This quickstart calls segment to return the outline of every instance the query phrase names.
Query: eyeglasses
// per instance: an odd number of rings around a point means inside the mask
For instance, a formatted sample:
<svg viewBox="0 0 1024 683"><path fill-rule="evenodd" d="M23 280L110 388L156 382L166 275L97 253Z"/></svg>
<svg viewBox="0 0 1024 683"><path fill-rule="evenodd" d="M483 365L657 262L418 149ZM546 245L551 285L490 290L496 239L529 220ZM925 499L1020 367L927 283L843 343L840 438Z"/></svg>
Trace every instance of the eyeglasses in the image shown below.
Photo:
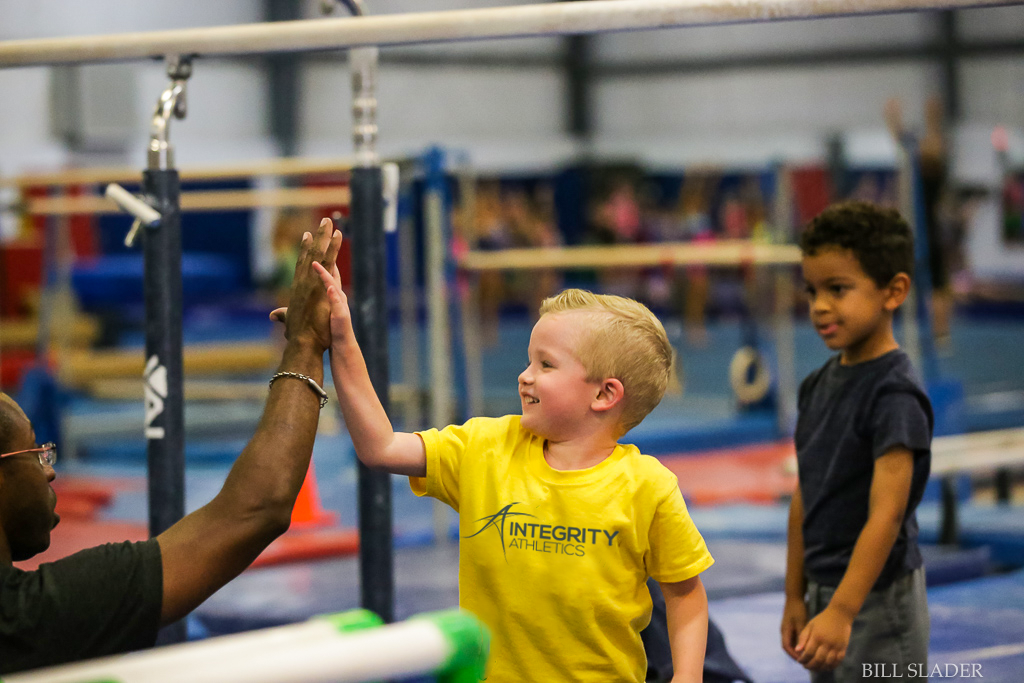
<svg viewBox="0 0 1024 683"><path fill-rule="evenodd" d="M41 466L48 466L52 468L55 464L57 460L57 452L55 443L49 442L41 446L36 448L0 454L0 458L27 453L37 453Z"/></svg>

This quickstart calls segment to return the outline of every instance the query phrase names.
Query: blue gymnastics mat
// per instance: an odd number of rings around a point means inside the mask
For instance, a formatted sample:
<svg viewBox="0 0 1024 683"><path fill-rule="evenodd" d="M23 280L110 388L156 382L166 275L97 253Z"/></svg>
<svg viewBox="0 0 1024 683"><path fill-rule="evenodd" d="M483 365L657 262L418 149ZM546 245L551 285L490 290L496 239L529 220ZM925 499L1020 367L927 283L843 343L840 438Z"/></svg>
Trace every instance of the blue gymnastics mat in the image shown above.
<svg viewBox="0 0 1024 683"><path fill-rule="evenodd" d="M621 442L635 444L641 452L650 455L678 454L688 452L701 452L753 444L774 442L781 438L775 414L769 411L753 411L725 416L688 414L683 410L673 410L673 401L670 397L652 414L622 438Z"/></svg>
<svg viewBox="0 0 1024 683"><path fill-rule="evenodd" d="M319 561L249 570L215 595L196 612L197 620L208 634L217 635L299 621L325 611L340 611L357 607L359 600L358 557L345 557ZM404 534L398 533L395 548L396 616L401 619L419 612L457 606L458 541L436 546L401 541ZM786 549L784 542L713 540L707 542L717 562L701 576L710 600L716 600L777 592L784 588ZM925 550L930 586L935 580L962 580L979 576L987 565L987 551L950 551L929 547Z"/></svg>
<svg viewBox="0 0 1024 683"><path fill-rule="evenodd" d="M220 591L196 611L197 619L209 634L222 634L298 621L326 611L339 611L359 606L358 560L355 556L309 563L249 570ZM450 543L443 546L400 547L395 550L396 618L405 618L415 613L458 606L458 544ZM723 542L712 548L717 563L701 575L710 599L781 590L784 584L785 547L779 543Z"/></svg>
<svg viewBox="0 0 1024 683"><path fill-rule="evenodd" d="M719 544L747 541L765 544L775 543L785 547L788 509L787 505L731 505L708 507L690 507L691 516L713 553ZM1006 564L1001 561L1006 554L1005 547L997 545L999 557L990 543L975 543L962 548L953 548L933 545L938 535L933 531L926 533L924 529L934 529L938 524L931 524L931 516L937 520L938 513L930 508L924 511L922 525L922 551L928 573L928 586L934 586L981 577L990 572L993 563ZM1016 544L1024 544L1024 535L1011 538ZM973 513L972 518L980 516Z"/></svg>
<svg viewBox="0 0 1024 683"><path fill-rule="evenodd" d="M212 597L197 610L195 617L209 635L217 635L295 622L329 611L341 611L359 606L358 557L345 557L326 560L248 570ZM395 549L396 618L402 619L420 612L452 607L458 605L458 543L448 543L441 546L419 545L401 545ZM717 563L701 575L710 599L715 599L781 590L784 584L785 546L777 543L722 541L711 548Z"/></svg>
<svg viewBox="0 0 1024 683"><path fill-rule="evenodd" d="M974 503L961 503L958 512L961 547L967 549L989 548L991 563L1007 567L1024 567L1024 507L1009 505L981 505ZM731 539L736 540L785 541L788 512L786 505L731 505L703 508L693 507L690 512L701 533L708 539ZM937 543L941 508L938 503L926 502L920 505L917 512L921 542L928 544Z"/></svg>

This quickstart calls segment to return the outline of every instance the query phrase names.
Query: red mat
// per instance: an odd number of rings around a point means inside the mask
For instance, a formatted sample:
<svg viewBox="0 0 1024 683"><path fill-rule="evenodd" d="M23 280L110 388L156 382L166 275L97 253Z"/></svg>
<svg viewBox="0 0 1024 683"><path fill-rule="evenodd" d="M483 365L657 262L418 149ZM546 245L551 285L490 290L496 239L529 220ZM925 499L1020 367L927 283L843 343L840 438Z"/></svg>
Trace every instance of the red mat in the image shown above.
<svg viewBox="0 0 1024 683"><path fill-rule="evenodd" d="M795 452L792 440L777 443L711 451L695 454L659 456L659 460L677 475L681 491L689 505L712 505L732 503L775 503L793 493L797 483Z"/></svg>
<svg viewBox="0 0 1024 683"><path fill-rule="evenodd" d="M108 478L71 476L61 475L51 484L57 496L57 505L56 510L61 516L62 520L77 519L93 519L105 508L110 505L117 493L144 491L146 487L145 481L139 478Z"/></svg>
<svg viewBox="0 0 1024 683"><path fill-rule="evenodd" d="M42 563L57 560L84 549L107 543L125 541L140 541L149 538L148 526L142 523L75 519L63 520L52 533L50 549L26 561L15 564L20 568L27 570L35 569ZM358 554L359 550L359 535L357 529L330 528L314 530L290 530L271 544L250 566L254 568Z"/></svg>
<svg viewBox="0 0 1024 683"><path fill-rule="evenodd" d="M51 533L51 545L49 550L15 566L28 570L38 567L41 563L53 561L90 547L112 542L145 540L149 537L148 526L144 522L96 519L100 512L111 503L118 492L145 489L145 481L137 478L108 478L62 476L52 483L57 496L57 511L61 516L61 522ZM322 510L316 520L294 522L289 531L275 541L257 558L252 567L268 566L357 554L359 550L358 530L338 527L334 523L338 516Z"/></svg>
<svg viewBox="0 0 1024 683"><path fill-rule="evenodd" d="M334 527L321 529L291 529L271 544L250 566L254 568L359 554L359 530Z"/></svg>
<svg viewBox="0 0 1024 683"><path fill-rule="evenodd" d="M105 543L125 541L140 541L148 538L148 529L146 524L120 521L100 521L92 519L77 519L72 517L61 521L51 534L51 544L48 550L24 562L14 563L17 567L27 570L35 569L39 564L56 560L65 557L81 550Z"/></svg>

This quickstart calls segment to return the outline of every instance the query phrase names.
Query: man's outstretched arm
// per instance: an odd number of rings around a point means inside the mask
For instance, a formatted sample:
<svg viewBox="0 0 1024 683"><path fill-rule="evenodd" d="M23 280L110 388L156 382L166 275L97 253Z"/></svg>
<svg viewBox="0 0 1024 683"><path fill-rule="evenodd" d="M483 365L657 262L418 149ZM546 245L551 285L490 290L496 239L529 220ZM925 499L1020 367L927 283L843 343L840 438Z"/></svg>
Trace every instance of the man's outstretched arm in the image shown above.
<svg viewBox="0 0 1024 683"><path fill-rule="evenodd" d="M292 509L308 468L319 418L320 399L306 381L285 376L274 382L256 432L233 466L220 492L209 504L193 512L158 536L163 566L163 601L160 621L165 625L180 619L251 564L270 543L288 528ZM304 235L291 291L286 329L287 344L278 371L302 374L323 385L323 354L329 343L329 310L321 281L311 266L313 260L332 267L341 244L341 233L333 234L331 222L325 218L313 236Z"/></svg>

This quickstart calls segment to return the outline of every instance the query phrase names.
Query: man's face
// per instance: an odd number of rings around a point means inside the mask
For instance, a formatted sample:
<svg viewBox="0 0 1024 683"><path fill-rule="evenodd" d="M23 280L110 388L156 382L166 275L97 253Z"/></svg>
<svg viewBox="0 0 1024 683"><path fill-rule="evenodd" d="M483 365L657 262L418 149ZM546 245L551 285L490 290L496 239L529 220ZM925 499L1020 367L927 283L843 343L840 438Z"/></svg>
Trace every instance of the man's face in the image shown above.
<svg viewBox="0 0 1024 683"><path fill-rule="evenodd" d="M50 532L59 521L59 516L55 513L56 497L51 485L56 475L51 467L42 465L37 452L30 452L0 458L0 521L9 546L12 561L25 560L47 549L50 544ZM13 421L15 428L3 452L13 452L36 447L35 435L30 423L21 410L5 395L0 400L0 410L16 411Z"/></svg>

